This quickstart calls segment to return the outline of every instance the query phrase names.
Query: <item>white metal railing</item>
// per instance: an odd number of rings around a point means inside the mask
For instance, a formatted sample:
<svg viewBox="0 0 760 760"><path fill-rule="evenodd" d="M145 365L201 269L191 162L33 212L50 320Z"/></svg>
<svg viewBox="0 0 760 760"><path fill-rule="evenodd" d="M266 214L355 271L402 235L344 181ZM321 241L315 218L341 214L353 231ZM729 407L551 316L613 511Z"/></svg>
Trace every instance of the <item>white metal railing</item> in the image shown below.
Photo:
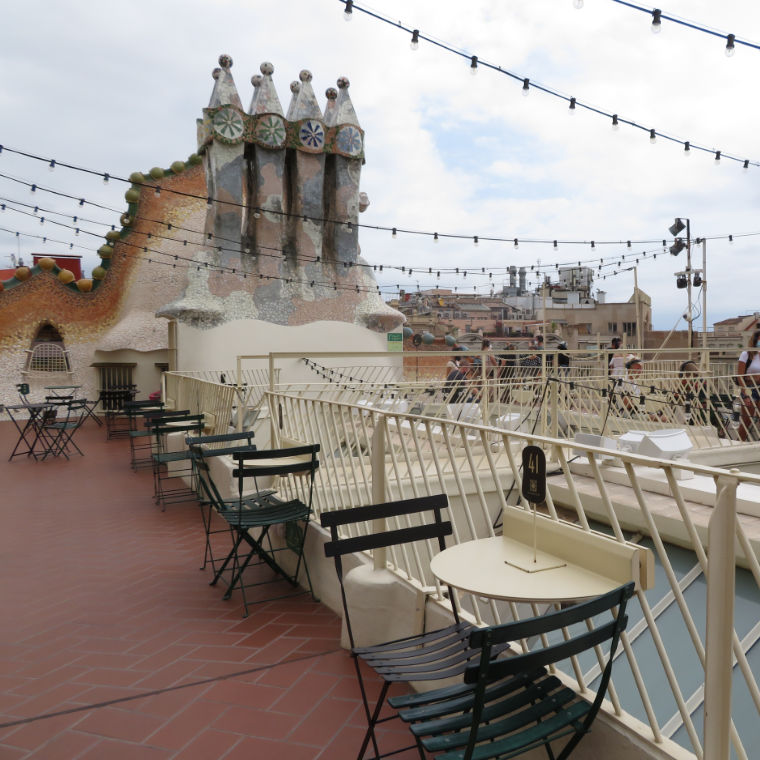
<svg viewBox="0 0 760 760"><path fill-rule="evenodd" d="M164 399L171 408L178 409L187 409L193 414L204 414L207 434L226 433L229 429L232 417L232 410L236 395L236 390L233 386L216 383L175 373L164 373Z"/></svg>
<svg viewBox="0 0 760 760"><path fill-rule="evenodd" d="M676 739L698 757L723 758L715 749L729 734L736 757L747 758L760 740L760 691L747 654L759 636L735 630L727 599L735 568L734 543L738 546L739 571L755 605L760 603L760 566L757 555L760 538L756 506L760 499L760 477L673 461L655 460L615 451L616 465L605 463L611 452L597 448L572 445L584 458L571 460L568 441L441 418L414 415L301 394L269 392L267 404L280 410L281 436L322 445L314 503L317 511L367 504L378 499L376 479L384 484L384 499L391 500L444 492L449 496L454 541L460 542L496 534L502 506L521 502L519 452L527 442L544 447L551 465L546 508L548 516L574 520L584 529L601 525L620 541L636 535L656 553L660 582L655 590L637 592L638 605L633 606L629 631L623 638L617 679L636 686L609 692L614 713L630 712L648 725L653 742ZM448 603L429 568L429 553L399 547L388 550L387 561L397 573L422 585L440 604ZM479 624L537 612L460 593L462 608ZM724 708L732 677L741 683L755 719L735 726ZM594 667L574 667L580 689L593 685ZM711 608L723 603L720 613L704 616L705 597L700 593L706 579ZM687 551L694 577L682 586L683 551ZM709 710L703 733L698 728L705 704ZM678 664L691 659L692 668L687 673ZM709 530L710 551L704 539Z"/></svg>

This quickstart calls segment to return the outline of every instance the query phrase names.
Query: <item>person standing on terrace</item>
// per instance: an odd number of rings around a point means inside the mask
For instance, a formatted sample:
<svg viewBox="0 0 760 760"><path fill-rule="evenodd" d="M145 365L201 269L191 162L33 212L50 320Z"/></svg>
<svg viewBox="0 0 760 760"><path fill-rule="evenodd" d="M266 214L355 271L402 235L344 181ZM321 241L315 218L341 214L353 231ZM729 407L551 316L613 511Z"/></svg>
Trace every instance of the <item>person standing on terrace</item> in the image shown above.
<svg viewBox="0 0 760 760"><path fill-rule="evenodd" d="M751 337L748 349L741 353L738 361L736 382L741 387L742 407L742 423L739 428L739 436L741 441L746 441L751 427L760 407L760 330L755 330Z"/></svg>
<svg viewBox="0 0 760 760"><path fill-rule="evenodd" d="M626 361L620 352L620 349L622 341L620 337L616 336L612 338L610 347L614 353L608 353L607 357L608 363L608 374L612 377L623 377L625 373L625 367Z"/></svg>

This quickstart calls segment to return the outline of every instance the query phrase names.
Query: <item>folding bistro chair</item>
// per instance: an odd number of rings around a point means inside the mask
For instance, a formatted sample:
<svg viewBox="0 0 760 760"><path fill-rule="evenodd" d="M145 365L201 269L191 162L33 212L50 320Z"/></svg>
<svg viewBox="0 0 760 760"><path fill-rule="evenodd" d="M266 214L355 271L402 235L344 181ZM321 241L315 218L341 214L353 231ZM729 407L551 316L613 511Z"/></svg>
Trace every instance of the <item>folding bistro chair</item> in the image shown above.
<svg viewBox="0 0 760 760"><path fill-rule="evenodd" d="M122 386L101 390L98 399L104 412L108 440L118 437L126 437L130 428L130 419L126 411L129 405L142 405L155 404L155 402L145 401L135 402L137 391L135 384L128 386Z"/></svg>
<svg viewBox="0 0 760 760"><path fill-rule="evenodd" d="M203 429L204 421L204 414L193 415L186 413L176 415L155 417L146 421L153 436L154 449L152 455L154 482L154 495L156 503L161 505L163 512L168 503L179 503L195 497L196 491L193 481L193 468L190 451L186 448L176 451L167 451L168 435L180 433L192 436L199 436ZM174 480L174 487L166 487L167 480ZM188 477L190 481L189 486L182 481L182 477Z"/></svg>
<svg viewBox="0 0 760 760"><path fill-rule="evenodd" d="M228 524L233 542L231 549L211 582L213 586L221 579L228 585L223 599L229 599L235 587L240 589L244 607L244 617L248 616L249 601L245 589L274 582L281 576L296 588L302 563L305 573L309 591L314 598L310 576L303 552L309 518L311 513L314 478L318 465L319 443L282 449L233 453L233 458L237 466L232 475L238 480L238 503L234 509L225 507L220 513ZM297 489L295 478L289 482L292 490L300 490L303 498L282 499L272 490L259 487L260 480L283 476L301 476L301 486ZM246 583L242 575L253 561L253 566L266 565L275 573L276 578ZM286 545L274 547L271 540L270 529L276 525L285 525ZM295 569L291 574L278 561L279 553L290 550L296 557ZM245 480L253 478L254 492L245 497ZM250 604L291 596L287 594L259 600Z"/></svg>
<svg viewBox="0 0 760 760"><path fill-rule="evenodd" d="M57 414L57 408L43 403L33 403L25 402L17 405L7 405L3 407L19 434L17 441L8 459L9 462L18 455L32 456L36 459L40 453L37 449L40 442L45 449L46 443L41 437L43 425L54 422ZM26 419L20 416L26 414Z"/></svg>
<svg viewBox="0 0 760 760"><path fill-rule="evenodd" d="M80 455L84 455L72 438L86 418L86 400L80 399L78 400L70 400L61 406L65 409L65 417L61 414L54 414L57 410L54 406L43 411L43 416L38 439L43 443L44 450L41 454L41 459L44 460L51 455L56 457L62 454L68 459L71 445Z"/></svg>
<svg viewBox="0 0 760 760"><path fill-rule="evenodd" d="M214 574L216 569L211 542L211 536L220 533L228 533L227 524L217 529L212 528L213 515L229 508L237 508L238 499L226 500L222 497L211 475L208 459L256 449L253 443L254 436L253 432L245 432L193 437L188 437L184 440L191 454L191 458L195 471L197 492L205 534L204 556L201 568L202 571L210 561ZM234 444L221 447L210 448L216 444Z"/></svg>
<svg viewBox="0 0 760 760"><path fill-rule="evenodd" d="M443 520L442 511L448 507L447 495L443 494L328 512L321 514L321 525L330 529L331 539L325 546L326 557L333 557L340 586L346 627L368 724L367 730L357 757L361 760L371 740L376 759L399 751L380 754L375 733L376 725L395 718L395 714L385 718L379 717L390 685L395 682L432 681L461 676L469 665L480 657L480 649L470 647L469 638L475 626L460 619L454 590L448 587L455 622L447 627L372 646L356 647L344 582L342 557L347 554L420 541L437 539L439 552L446 548L444 537L452 534L451 522ZM384 681L380 694L372 709L369 703L359 664L360 659L372 668ZM354 537L340 538L338 529L366 522L370 530ZM395 519L402 518L409 527L385 530L374 528L375 522ZM424 517L429 512L433 519Z"/></svg>
<svg viewBox="0 0 760 760"><path fill-rule="evenodd" d="M389 699L392 705L403 708L398 715L408 723L422 753L422 747L440 760L481 760L511 758L544 745L551 760L559 747L549 745L569 735L568 740L556 756L556 760L565 760L589 730L605 696L619 639L627 624L626 605L634 590L634 583L629 583L594 599L536 618L474 630L470 635L470 646L482 648L479 661L468 666L463 683L457 690L432 691L424 695L426 704L420 707L413 705L420 695ZM585 652L597 654L600 666L606 657L593 701L589 702L548 672L547 667ZM506 641L531 641L535 648L514 656L494 659L495 647ZM594 617L594 624L583 624Z"/></svg>
<svg viewBox="0 0 760 760"><path fill-rule="evenodd" d="M148 405L138 402L133 402L141 406L128 406L125 410L129 428L128 433L130 444L130 460L132 469L136 470L146 467L153 467L153 456L155 448L151 426L165 420L190 415L190 410L168 411L152 402ZM139 423L141 419L143 423L141 430Z"/></svg>

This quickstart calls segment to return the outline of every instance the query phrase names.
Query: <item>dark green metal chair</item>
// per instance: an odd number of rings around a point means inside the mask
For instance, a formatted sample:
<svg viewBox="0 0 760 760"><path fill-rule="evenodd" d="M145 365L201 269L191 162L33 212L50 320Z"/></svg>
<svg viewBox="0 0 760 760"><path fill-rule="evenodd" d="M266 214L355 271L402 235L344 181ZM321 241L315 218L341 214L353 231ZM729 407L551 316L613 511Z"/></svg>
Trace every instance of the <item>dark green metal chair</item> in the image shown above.
<svg viewBox="0 0 760 760"><path fill-rule="evenodd" d="M39 439L44 445L44 449L41 453L41 459L45 460L49 455L57 457L63 455L67 460L72 446L80 456L84 454L73 439L76 432L83 423L87 415L86 408L86 400L68 399L62 403L57 405L58 413L53 413L48 419L43 412L43 418L39 433ZM51 410L56 407L51 405Z"/></svg>
<svg viewBox="0 0 760 760"><path fill-rule="evenodd" d="M167 504L184 502L195 498L196 491L191 453L186 447L176 451L170 451L166 448L168 436L174 434L186 434L182 437L201 435L204 423L204 414L193 415L185 413L168 416L166 414L146 420L153 438L152 458L154 481L154 495L156 503L161 505L163 512ZM184 476L190 480L189 485L183 481Z"/></svg>
<svg viewBox="0 0 760 760"><path fill-rule="evenodd" d="M461 676L467 666L480 657L480 650L472 648L469 641L474 625L460 618L453 589L448 587L454 618L454 623L447 627L372 646L356 646L345 588L342 557L348 554L421 541L436 541L440 552L445 549L445 537L452 534L451 522L443 519L443 510L448 508L447 495L442 494L327 512L321 514L321 525L331 531L331 540L325 544L325 556L334 558L337 576L340 583L344 617L367 721L367 729L357 757L361 760L371 741L374 749L374 759L396 754L401 750L380 754L375 729L377 725L396 718L396 713L384 718L379 717L390 685L412 681L440 681ZM383 686L374 706L370 705L358 660L370 666L383 680ZM366 532L359 525L373 526L377 520L399 522L410 527ZM340 538L339 529L353 527L353 537Z"/></svg>
<svg viewBox="0 0 760 760"><path fill-rule="evenodd" d="M127 401L118 413L118 417L113 418L124 422L123 434L128 437L130 444L130 463L133 470L145 467L152 466L152 451L153 445L151 432L147 423L148 417L167 413L163 404L147 401ZM143 421L142 430L139 423L141 419ZM112 420L112 430L116 423ZM183 412L189 415L189 409Z"/></svg>
<svg viewBox="0 0 760 760"><path fill-rule="evenodd" d="M195 471L197 492L205 536L205 542L203 562L200 569L204 570L210 562L212 570L216 574L216 565L214 557L211 536L221 533L229 534L227 524L217 528L214 527L214 515L228 509L235 509L238 505L238 499L225 500L221 495L216 484L211 476L209 460L216 457L228 456L234 453L256 450L253 432L231 433L206 436L189 437L185 439Z"/></svg>
<svg viewBox="0 0 760 760"><path fill-rule="evenodd" d="M422 753L423 748L437 760L482 760L511 758L544 746L551 760L565 760L590 729L606 693L620 636L627 624L626 605L634 590L634 583L629 583L592 600L536 618L475 630L470 635L470 646L482 648L479 662L467 667L462 685L423 694L389 699L389 704L400 710L399 716L408 723ZM546 669L570 657L595 650L601 660L606 658L593 701L587 701ZM514 656L495 658L496 648L507 641L530 640L535 648ZM555 742L567 737L567 742L560 749ZM593 618L592 626L584 623Z"/></svg>
<svg viewBox="0 0 760 760"><path fill-rule="evenodd" d="M245 618L249 605L293 595L289 593L250 602L246 589L272 583L284 578L292 587L297 587L301 565L304 569L309 592L314 596L307 564L303 553L308 523L311 513L315 472L319 465L317 455L320 449L319 443L282 449L232 453L237 468L232 472L238 483L238 503L234 509L225 501L219 511L229 527L233 543L231 550L215 574L211 586L221 580L228 586L223 599L229 599L236 588L241 591ZM283 498L275 491L261 486L261 481L276 476L290 479L290 491L300 492L300 498ZM275 575L271 578L247 583L244 574L248 567L266 565ZM275 525L285 525L285 540L284 546L274 546L269 532ZM296 557L295 569L290 573L279 561L280 552L291 551ZM246 480L253 482L253 494L246 495Z"/></svg>

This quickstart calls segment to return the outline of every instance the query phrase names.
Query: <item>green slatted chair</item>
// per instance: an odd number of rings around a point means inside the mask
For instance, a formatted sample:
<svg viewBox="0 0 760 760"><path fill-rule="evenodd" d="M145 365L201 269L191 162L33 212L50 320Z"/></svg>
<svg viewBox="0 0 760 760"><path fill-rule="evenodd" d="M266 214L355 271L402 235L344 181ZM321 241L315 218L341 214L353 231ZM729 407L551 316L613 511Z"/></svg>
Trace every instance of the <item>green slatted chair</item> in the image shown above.
<svg viewBox="0 0 760 760"><path fill-rule="evenodd" d="M46 420L44 414L39 436L39 440L45 444L41 459L45 460L48 456L58 456L63 455L68 461L72 446L80 456L84 454L73 439L76 432L83 423L87 415L86 410L86 400L76 400L70 399L59 405L58 415L52 413L52 421Z"/></svg>
<svg viewBox="0 0 760 760"><path fill-rule="evenodd" d="M226 503L220 513L228 524L234 545L210 582L214 586L220 579L228 586L223 599L229 599L235 588L241 591L245 618L248 614L249 601L246 589L285 579L292 587L297 587L301 566L304 570L309 592L314 597L310 576L303 552L308 523L311 513L315 471L319 465L317 455L320 449L319 443L282 449L244 452L232 454L236 467L232 474L238 481L238 505L231 509ZM291 479L289 484L293 490L300 492L301 498L284 498L276 491L260 486L262 480L268 480L274 476ZM271 578L247 583L244 574L248 566L267 565L275 575ZM273 546L269 531L276 525L285 525L286 539L284 546ZM279 562L279 554L288 551L296 556L295 569L291 573ZM258 599L255 603L282 598L293 594L281 594L267 599ZM253 493L246 496L246 480L253 482ZM288 530L289 523L294 529Z"/></svg>
<svg viewBox="0 0 760 760"><path fill-rule="evenodd" d="M136 470L153 466L154 441L151 425L159 421L157 420L190 415L190 410L165 410L162 403L160 406L153 405L129 406L124 409L128 427L127 433L130 444L130 460L132 469ZM140 419L144 423L140 427Z"/></svg>
<svg viewBox="0 0 760 760"><path fill-rule="evenodd" d="M152 456L154 483L154 496L156 503L161 505L163 512L167 504L185 502L196 497L196 489L194 484L191 452L186 448L176 451L170 451L166 449L169 435L179 433L184 434L182 441L187 436L198 436L202 433L204 422L204 414L193 415L185 413L180 415L155 417L146 421L153 436L153 451ZM189 485L182 480L185 476L191 481Z"/></svg>
<svg viewBox="0 0 760 760"><path fill-rule="evenodd" d="M470 647L469 638L475 626L460 618L453 588L448 587L455 622L447 627L372 646L356 646L344 581L342 558L347 554L417 542L436 541L439 552L445 549L445 537L452 534L451 522L443 519L443 511L448 508L447 495L442 494L327 512L321 514L321 525L331 531L331 540L325 544L325 556L334 558L336 571L340 583L344 618L367 721L367 729L357 757L361 760L372 741L375 759L396 754L401 750L380 754L375 729L377 725L396 718L397 714L379 718L390 684L414 681L443 681L447 679L461 677L466 667L480 656L480 650ZM374 707L370 706L358 660L370 666L385 681ZM379 530L377 521L393 521L409 526L397 529ZM340 529L355 526L352 537L340 538ZM372 528L367 534L360 526L365 524ZM505 644L498 651L509 648Z"/></svg>
<svg viewBox="0 0 760 760"><path fill-rule="evenodd" d="M188 437L184 440L191 454L191 460L195 469L197 492L205 535L205 544L203 561L200 569L204 570L209 563L216 574L216 565L212 548L211 536L221 533L228 533L227 524L220 528L213 529L213 515L227 509L234 509L238 504L238 499L224 500L212 477L208 460L217 457L228 456L234 453L257 450L253 443L254 432L247 432L222 434L207 436ZM212 448L218 444L228 444L221 447Z"/></svg>
<svg viewBox="0 0 760 760"><path fill-rule="evenodd" d="M544 746L551 760L565 760L589 730L605 696L619 639L627 624L626 605L634 590L634 583L629 583L597 598L536 618L475 630L470 635L470 646L482 648L479 662L467 667L462 686L425 693L421 707L414 703L422 699L419 694L390 699L388 703L400 710L399 716L408 723L422 753L423 748L436 760L504 760ZM547 671L549 666L596 648L606 649L606 660L593 701L587 701ZM508 641L534 640L533 649L511 657L494 658L495 648ZM554 742L567 737L567 741L560 750ZM583 623L592 618L595 624L589 627ZM549 643L543 647L544 636Z"/></svg>

